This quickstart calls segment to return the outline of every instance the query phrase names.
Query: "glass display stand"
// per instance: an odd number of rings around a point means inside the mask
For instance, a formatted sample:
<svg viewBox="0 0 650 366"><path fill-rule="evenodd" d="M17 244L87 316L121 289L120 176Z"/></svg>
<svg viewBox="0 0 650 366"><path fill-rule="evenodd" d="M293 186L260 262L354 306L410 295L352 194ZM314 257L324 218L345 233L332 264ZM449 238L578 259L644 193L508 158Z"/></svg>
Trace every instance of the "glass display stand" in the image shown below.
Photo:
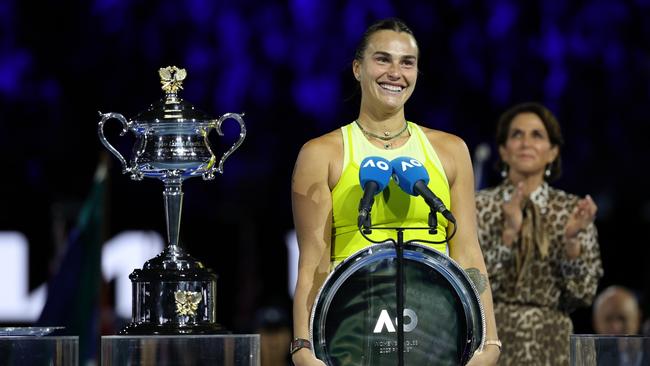
<svg viewBox="0 0 650 366"><path fill-rule="evenodd" d="M74 366L78 365L78 336L0 336L0 365L23 365Z"/></svg>
<svg viewBox="0 0 650 366"><path fill-rule="evenodd" d="M229 334L225 335L188 335L166 336L159 335L151 336L103 336L101 340L101 366L134 366L138 365L177 366L221 365L234 366L260 366L260 336L256 334L243 335L239 334Z"/></svg>
<svg viewBox="0 0 650 366"><path fill-rule="evenodd" d="M627 365L650 366L650 337L634 336L614 336L581 334L579 335L571 335L570 340L570 366L589 366L600 365L604 366Z"/></svg>

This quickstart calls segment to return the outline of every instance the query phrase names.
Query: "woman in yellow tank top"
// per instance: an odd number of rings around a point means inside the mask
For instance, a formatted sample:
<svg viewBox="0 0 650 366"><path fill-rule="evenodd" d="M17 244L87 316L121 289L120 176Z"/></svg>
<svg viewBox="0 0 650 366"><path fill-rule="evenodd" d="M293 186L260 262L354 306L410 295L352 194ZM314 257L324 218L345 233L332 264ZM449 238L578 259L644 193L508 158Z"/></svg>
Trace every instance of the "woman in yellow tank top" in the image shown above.
<svg viewBox="0 0 650 366"><path fill-rule="evenodd" d="M419 49L411 30L399 20L388 19L377 22L368 28L356 52L352 67L354 76L360 84L361 102L359 115L355 122L307 142L302 148L296 162L292 179L292 199L294 219L300 252L298 275L293 308L295 345L292 356L295 365L323 365L322 361L316 359L302 339L309 339L309 315L319 289L328 275L332 261L342 260L366 244L365 240L357 240L356 217L361 190L358 178L359 162L368 155L379 155L390 159L397 156L412 156L424 163L431 178L429 186L453 212L458 224L458 230L447 246L436 246L438 250L446 252L467 271L479 290L487 321L486 347L469 361L469 365L495 365L500 351L493 312L491 295L484 262L477 238L473 175L468 149L459 137L443 132L422 127L407 121L404 115L404 105L413 92L417 79ZM388 187L389 198L383 193L377 196L373 208L373 223L392 223L416 226L426 223L429 210L421 198L408 196L392 183ZM438 235L448 235L445 220L439 219Z"/></svg>
<svg viewBox="0 0 650 366"><path fill-rule="evenodd" d="M369 244L362 236L358 229L357 219L358 215L358 204L363 192L359 182L360 163L366 156L381 156L389 160L402 156L412 157L423 163L430 176L429 187L450 210L450 191L447 179L438 156L421 128L414 123L408 122L406 132L412 136L401 146L391 149L380 148L370 143L356 121L340 128L343 141L344 156L341 176L332 191L332 263L335 265ZM430 208L422 198L404 194L392 179L382 193L376 197L372 212L372 221L373 225L412 227L426 227ZM423 239L441 243L431 246L441 252L448 254L447 245L443 242L446 237L448 220L438 213L437 233L433 235L417 230L404 230L404 240ZM376 241L384 241L392 236L388 231L375 230L367 236Z"/></svg>

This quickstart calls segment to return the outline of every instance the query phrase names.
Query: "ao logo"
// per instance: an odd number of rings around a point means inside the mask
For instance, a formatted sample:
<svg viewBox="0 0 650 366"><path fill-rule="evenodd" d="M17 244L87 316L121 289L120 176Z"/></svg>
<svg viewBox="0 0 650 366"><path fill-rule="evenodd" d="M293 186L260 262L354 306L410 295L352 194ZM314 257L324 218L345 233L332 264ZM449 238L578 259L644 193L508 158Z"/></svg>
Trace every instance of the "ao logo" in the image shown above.
<svg viewBox="0 0 650 366"><path fill-rule="evenodd" d="M421 167L423 166L421 162L416 159L412 159L409 161L402 161L401 164L401 168L402 172L405 172L407 169L415 167Z"/></svg>
<svg viewBox="0 0 650 366"><path fill-rule="evenodd" d="M385 327L390 334L396 332L395 326L398 324L398 318L395 319L395 325L393 323L386 309L382 310L374 328L373 333L381 333ZM413 331L416 327L418 322L418 318L416 313L411 309L404 309L403 316L404 314L404 318L409 317L409 323L404 323L404 332L409 332Z"/></svg>
<svg viewBox="0 0 650 366"><path fill-rule="evenodd" d="M364 168L371 167L375 168L375 167L385 171L389 171L390 170L390 166L387 161L383 161L381 160L376 163L371 159L370 159L361 167Z"/></svg>

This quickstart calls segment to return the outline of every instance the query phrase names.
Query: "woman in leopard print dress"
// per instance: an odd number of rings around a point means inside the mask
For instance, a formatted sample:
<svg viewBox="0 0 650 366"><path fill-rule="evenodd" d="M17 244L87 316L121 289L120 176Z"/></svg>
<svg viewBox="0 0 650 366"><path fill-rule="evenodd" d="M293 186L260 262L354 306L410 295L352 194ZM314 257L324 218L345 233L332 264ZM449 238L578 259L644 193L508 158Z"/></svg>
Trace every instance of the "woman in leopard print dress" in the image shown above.
<svg viewBox="0 0 650 366"><path fill-rule="evenodd" d="M569 365L569 336L574 328L568 314L577 307L591 305L602 272L596 228L593 223L597 208L591 197L581 198L550 186L547 182L557 178L560 173L560 148L563 142L558 122L548 109L538 103L524 103L513 107L502 115L497 126L497 143L503 168L502 175L505 179L499 186L481 191L476 195L480 243L482 247L493 293L495 313L499 335L503 343L499 365Z"/></svg>

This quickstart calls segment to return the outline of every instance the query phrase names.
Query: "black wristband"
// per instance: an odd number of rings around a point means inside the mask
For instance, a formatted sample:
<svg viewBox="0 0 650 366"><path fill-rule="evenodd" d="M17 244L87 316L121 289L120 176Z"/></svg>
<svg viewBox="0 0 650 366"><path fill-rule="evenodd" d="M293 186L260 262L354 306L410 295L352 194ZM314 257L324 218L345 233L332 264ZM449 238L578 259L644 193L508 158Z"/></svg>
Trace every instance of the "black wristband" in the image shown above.
<svg viewBox="0 0 650 366"><path fill-rule="evenodd" d="M312 350L312 346L310 341L306 339L300 338L295 338L290 344L290 354L292 355L299 350L303 348L308 348L306 349Z"/></svg>

